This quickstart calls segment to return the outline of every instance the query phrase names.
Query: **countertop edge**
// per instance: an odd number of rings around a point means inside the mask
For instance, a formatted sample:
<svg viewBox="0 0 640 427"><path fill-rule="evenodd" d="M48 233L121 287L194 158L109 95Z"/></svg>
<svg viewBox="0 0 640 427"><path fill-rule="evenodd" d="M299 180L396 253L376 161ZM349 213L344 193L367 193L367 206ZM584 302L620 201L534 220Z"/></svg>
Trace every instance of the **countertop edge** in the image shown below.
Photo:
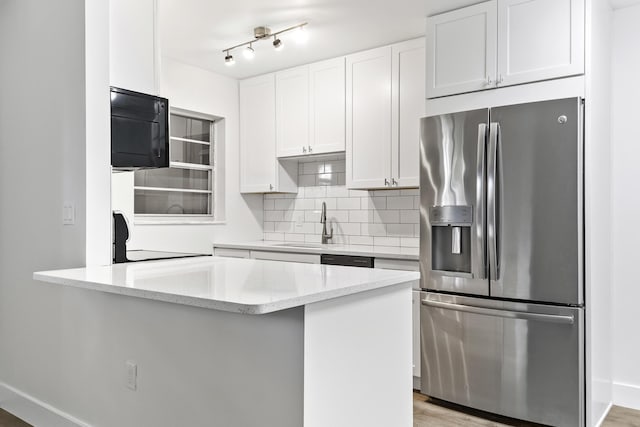
<svg viewBox="0 0 640 427"><path fill-rule="evenodd" d="M240 314L263 315L324 301L356 294L392 286L407 284L412 284L419 280L419 272L399 272L400 277L384 279L373 282L359 284L346 288L316 293L302 297L292 298L272 303L252 304L246 304L195 297L171 293L167 293L107 284L93 281L61 277L52 273L56 271L42 271L33 273L33 279L38 281L77 288L164 302L217 310Z"/></svg>

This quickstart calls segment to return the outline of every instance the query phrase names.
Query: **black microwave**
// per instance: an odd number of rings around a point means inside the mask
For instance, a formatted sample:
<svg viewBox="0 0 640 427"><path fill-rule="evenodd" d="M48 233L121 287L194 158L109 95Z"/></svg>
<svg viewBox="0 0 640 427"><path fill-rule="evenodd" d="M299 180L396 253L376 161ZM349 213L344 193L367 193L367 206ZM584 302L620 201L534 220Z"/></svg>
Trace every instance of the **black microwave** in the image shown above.
<svg viewBox="0 0 640 427"><path fill-rule="evenodd" d="M129 170L148 168L160 168L169 166L169 138L168 99L118 88L111 87L111 164L114 169Z"/></svg>

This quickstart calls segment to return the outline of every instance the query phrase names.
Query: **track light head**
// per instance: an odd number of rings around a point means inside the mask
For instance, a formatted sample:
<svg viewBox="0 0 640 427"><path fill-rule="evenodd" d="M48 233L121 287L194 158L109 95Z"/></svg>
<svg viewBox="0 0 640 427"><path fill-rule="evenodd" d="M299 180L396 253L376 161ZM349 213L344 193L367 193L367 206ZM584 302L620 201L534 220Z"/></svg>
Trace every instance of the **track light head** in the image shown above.
<svg viewBox="0 0 640 427"><path fill-rule="evenodd" d="M308 39L308 33L305 29L305 25L300 25L295 31L295 37L297 44L301 44L305 43Z"/></svg>
<svg viewBox="0 0 640 427"><path fill-rule="evenodd" d="M225 63L227 66L231 66L234 65L235 61L233 56L227 51L227 53L225 57Z"/></svg>
<svg viewBox="0 0 640 427"><path fill-rule="evenodd" d="M275 36L274 37L273 45L276 51L278 51L282 50L283 46L283 44L281 40Z"/></svg>
<svg viewBox="0 0 640 427"><path fill-rule="evenodd" d="M255 56L255 52L251 45L250 43L250 45L246 47L243 51L243 54L246 59L253 59Z"/></svg>

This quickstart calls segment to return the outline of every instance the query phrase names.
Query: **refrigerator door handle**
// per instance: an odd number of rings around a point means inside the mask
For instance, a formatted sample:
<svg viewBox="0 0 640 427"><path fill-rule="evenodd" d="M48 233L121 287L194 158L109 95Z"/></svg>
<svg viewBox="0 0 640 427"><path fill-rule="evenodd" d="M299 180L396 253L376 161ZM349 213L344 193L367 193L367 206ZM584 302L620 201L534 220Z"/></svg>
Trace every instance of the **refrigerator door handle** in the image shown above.
<svg viewBox="0 0 640 427"><path fill-rule="evenodd" d="M499 174L498 165L499 157L500 127L499 123L491 122L489 130L489 136L487 168L487 229L489 268L490 279L495 280L500 280L499 249L499 225L498 212Z"/></svg>
<svg viewBox="0 0 640 427"><path fill-rule="evenodd" d="M487 279L487 259L485 233L486 226L485 221L486 202L485 191L486 161L487 123L482 123L478 125L478 133L476 163L476 198L475 223L475 230L476 236L474 249L476 261L473 272L474 278L483 279Z"/></svg>
<svg viewBox="0 0 640 427"><path fill-rule="evenodd" d="M436 308L456 311L502 318L541 321L553 323L568 324L573 324L575 321L574 316L562 315L548 314L520 311L510 311L452 303L434 301L427 299L421 301L422 305Z"/></svg>

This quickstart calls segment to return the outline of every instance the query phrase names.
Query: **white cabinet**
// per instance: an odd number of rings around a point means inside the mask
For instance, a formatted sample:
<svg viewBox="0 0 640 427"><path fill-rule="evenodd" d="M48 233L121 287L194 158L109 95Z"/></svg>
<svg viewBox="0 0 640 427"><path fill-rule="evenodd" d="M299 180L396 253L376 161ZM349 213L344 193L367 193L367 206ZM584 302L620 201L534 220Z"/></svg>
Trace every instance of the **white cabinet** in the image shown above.
<svg viewBox="0 0 640 427"><path fill-rule="evenodd" d="M282 164L276 159L275 98L275 74L269 74L240 81L240 184L242 193L297 192L297 164Z"/></svg>
<svg viewBox="0 0 640 427"><path fill-rule="evenodd" d="M345 151L345 124L346 120L345 113L346 98L345 85L345 57L336 58L309 65L310 113L310 143L313 154L338 152Z"/></svg>
<svg viewBox="0 0 640 427"><path fill-rule="evenodd" d="M251 254L250 250L245 249L225 248L214 247L214 256L233 258L241 258L246 259L251 258Z"/></svg>
<svg viewBox="0 0 640 427"><path fill-rule="evenodd" d="M420 296L420 285L416 282L412 291L412 357L413 375L416 379L420 379L421 365L420 318L420 307L421 303ZM374 264L376 268L395 270L399 270L420 271L419 262L411 260L399 260L393 259L375 258ZM419 388L419 384L414 379L414 387Z"/></svg>
<svg viewBox="0 0 640 427"><path fill-rule="evenodd" d="M310 148L309 139L309 66L303 66L276 73L276 113L274 118L277 124L276 138L277 144L277 157L294 156L307 153Z"/></svg>
<svg viewBox="0 0 640 427"><path fill-rule="evenodd" d="M427 98L443 96L575 75L584 74L584 0L493 0L483 3L427 18Z"/></svg>
<svg viewBox="0 0 640 427"><path fill-rule="evenodd" d="M498 0L498 81L500 85L510 85L580 74L584 73L584 0Z"/></svg>
<svg viewBox="0 0 640 427"><path fill-rule="evenodd" d="M123 0L111 0L109 4L110 12L109 52L110 62L110 84L113 86L149 94L158 94L158 75L159 51L157 41L157 0L139 0L135 1Z"/></svg>
<svg viewBox="0 0 640 427"><path fill-rule="evenodd" d="M261 251L251 250L251 258L253 259L268 260L290 262L304 263L315 264L320 264L321 256L316 254L297 253L277 252L265 251Z"/></svg>
<svg viewBox="0 0 640 427"><path fill-rule="evenodd" d="M345 72L344 57L338 58L295 68L276 73L276 91L277 155L280 158L345 151Z"/></svg>
<svg viewBox="0 0 640 427"><path fill-rule="evenodd" d="M391 73L392 53L391 47L383 47L347 56L346 60L347 114L346 162L347 174L347 188L383 188L390 182L391 170L390 154L391 150L392 71Z"/></svg>
<svg viewBox="0 0 640 427"><path fill-rule="evenodd" d="M392 89L393 107L392 112L391 185L398 187L419 187L419 181L420 119L424 116L425 110L424 94L425 90L425 40L421 38L392 46Z"/></svg>
<svg viewBox="0 0 640 427"><path fill-rule="evenodd" d="M426 38L427 42L427 76L426 93L428 98L473 91L489 88L495 81L496 69L497 35L496 0L486 2L427 18Z"/></svg>
<svg viewBox="0 0 640 427"><path fill-rule="evenodd" d="M347 56L347 142L346 147L347 187L357 189L404 187L417 187L419 183L419 118L424 114L424 63L425 59L424 40L423 38Z"/></svg>

